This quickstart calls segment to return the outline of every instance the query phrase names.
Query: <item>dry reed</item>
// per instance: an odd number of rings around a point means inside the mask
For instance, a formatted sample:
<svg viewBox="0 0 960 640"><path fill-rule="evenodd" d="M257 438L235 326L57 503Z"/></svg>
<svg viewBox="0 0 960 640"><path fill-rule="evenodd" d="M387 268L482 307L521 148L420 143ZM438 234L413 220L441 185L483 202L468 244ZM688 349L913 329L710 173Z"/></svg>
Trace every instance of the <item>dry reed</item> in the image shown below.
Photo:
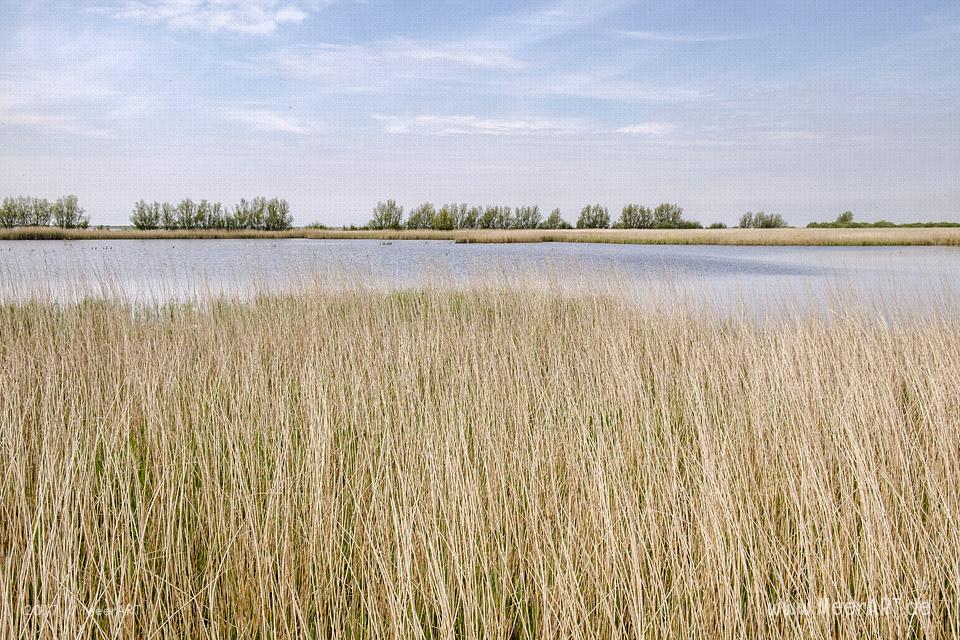
<svg viewBox="0 0 960 640"><path fill-rule="evenodd" d="M176 239L280 239L285 238L324 239L435 240L446 240L464 243L516 243L571 242L634 244L764 245L781 246L926 246L931 245L960 246L960 228L762 229L627 230L612 229L600 230L465 230L447 231L425 230L388 230L294 229L286 231L223 230L64 229L45 227L0 229L0 240L73 240Z"/></svg>
<svg viewBox="0 0 960 640"><path fill-rule="evenodd" d="M477 288L464 291L347 291L139 309L112 302L0 306L0 554L0 626L5 637L279 637L821 637L945 637L958 634L960 341L952 311L890 324L850 311L828 320L812 316L766 325L701 315L685 305L640 311L609 298ZM896 607L870 613L870 600L901 598Z"/></svg>

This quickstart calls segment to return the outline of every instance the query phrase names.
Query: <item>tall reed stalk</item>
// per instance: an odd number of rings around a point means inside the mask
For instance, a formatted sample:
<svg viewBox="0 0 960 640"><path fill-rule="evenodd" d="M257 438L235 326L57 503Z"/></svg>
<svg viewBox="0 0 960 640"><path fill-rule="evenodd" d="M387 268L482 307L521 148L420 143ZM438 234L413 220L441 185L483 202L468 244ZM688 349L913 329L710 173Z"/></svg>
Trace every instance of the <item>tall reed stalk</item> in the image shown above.
<svg viewBox="0 0 960 640"><path fill-rule="evenodd" d="M953 311L889 324L849 310L828 320L812 316L766 325L702 315L686 305L639 311L611 298L480 288L463 291L337 292L138 310L117 302L0 306L0 626L3 636L23 638L344 637L406 638L681 637L956 637L960 559L960 336Z"/></svg>

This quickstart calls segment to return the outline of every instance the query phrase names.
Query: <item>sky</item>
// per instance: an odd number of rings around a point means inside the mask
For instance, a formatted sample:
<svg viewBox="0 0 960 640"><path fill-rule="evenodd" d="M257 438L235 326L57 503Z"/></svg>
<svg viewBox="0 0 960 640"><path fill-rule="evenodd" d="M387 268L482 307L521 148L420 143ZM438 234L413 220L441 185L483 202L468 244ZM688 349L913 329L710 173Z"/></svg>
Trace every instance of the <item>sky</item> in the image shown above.
<svg viewBox="0 0 960 640"><path fill-rule="evenodd" d="M960 1L717 1L546 0L539 2L336 0L93 0L89 2L0 0L0 195L79 196L95 224L124 224L136 200L211 199L229 204L258 195L287 198L297 223L363 224L377 201L394 198L409 209L424 201L557 207L572 221L586 203L599 202L616 214L625 203L677 202L694 221L734 223L747 210L782 214L792 225L833 218L848 208L861 220L960 220Z"/></svg>

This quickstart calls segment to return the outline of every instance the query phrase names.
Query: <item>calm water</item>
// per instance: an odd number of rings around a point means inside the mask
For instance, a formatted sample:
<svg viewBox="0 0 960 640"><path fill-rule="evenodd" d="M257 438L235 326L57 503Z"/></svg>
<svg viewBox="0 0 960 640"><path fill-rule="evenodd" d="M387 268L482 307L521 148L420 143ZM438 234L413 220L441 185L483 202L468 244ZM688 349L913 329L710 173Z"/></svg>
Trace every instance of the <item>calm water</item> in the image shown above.
<svg viewBox="0 0 960 640"><path fill-rule="evenodd" d="M836 294L887 308L921 309L952 302L960 286L960 249L942 247L754 247L579 244L572 243L460 245L444 241L396 241L389 245L376 240L290 240L116 241L0 241L0 298L6 301L37 297L68 300L82 296L117 295L140 301L166 300L210 293L239 295L296 288L304 282L399 287L445 283L457 285L481 278L521 278L558 287L613 288L629 296L641 298L650 291L664 290L725 306L743 303L752 308L782 303L821 307Z"/></svg>

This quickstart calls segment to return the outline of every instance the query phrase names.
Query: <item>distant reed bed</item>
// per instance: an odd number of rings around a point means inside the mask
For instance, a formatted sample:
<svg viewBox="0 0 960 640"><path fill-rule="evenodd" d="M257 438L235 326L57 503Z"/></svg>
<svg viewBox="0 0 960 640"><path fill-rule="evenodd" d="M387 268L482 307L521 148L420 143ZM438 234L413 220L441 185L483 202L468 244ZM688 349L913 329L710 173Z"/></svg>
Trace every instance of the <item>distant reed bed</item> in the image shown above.
<svg viewBox="0 0 960 640"><path fill-rule="evenodd" d="M380 292L362 289L136 308L117 302L0 305L0 628L4 637L97 638L269 637L484 638L952 637L960 633L960 491L960 336L955 309L889 323L852 309L762 324L701 313L689 304L657 304L641 311L604 295L563 296L511 287L480 286L459 290Z"/></svg>
<svg viewBox="0 0 960 640"><path fill-rule="evenodd" d="M569 242L639 244L763 245L780 246L912 246L935 245L960 246L960 228L806 228L760 229L647 229L493 230L353 230L300 228L283 231L236 230L202 230L64 229L52 227L23 227L10 229L0 229L0 240L96 240L151 239L271 239L294 238L312 239L449 240L464 243L514 243Z"/></svg>
<svg viewBox="0 0 960 640"><path fill-rule="evenodd" d="M250 229L229 230L225 229L176 229L172 230L160 229L145 230L133 229L65 229L50 227L22 227L10 229L0 229L0 240L198 240L255 239L273 239L294 238L317 239L374 239L445 240L452 239L452 232L425 230L385 230L377 231L300 228L281 231L269 231Z"/></svg>
<svg viewBox="0 0 960 640"><path fill-rule="evenodd" d="M600 229L474 231L458 232L457 242L469 243L574 242L632 244L799 246L887 246L960 245L960 228L875 228L837 229L781 228L773 229Z"/></svg>

